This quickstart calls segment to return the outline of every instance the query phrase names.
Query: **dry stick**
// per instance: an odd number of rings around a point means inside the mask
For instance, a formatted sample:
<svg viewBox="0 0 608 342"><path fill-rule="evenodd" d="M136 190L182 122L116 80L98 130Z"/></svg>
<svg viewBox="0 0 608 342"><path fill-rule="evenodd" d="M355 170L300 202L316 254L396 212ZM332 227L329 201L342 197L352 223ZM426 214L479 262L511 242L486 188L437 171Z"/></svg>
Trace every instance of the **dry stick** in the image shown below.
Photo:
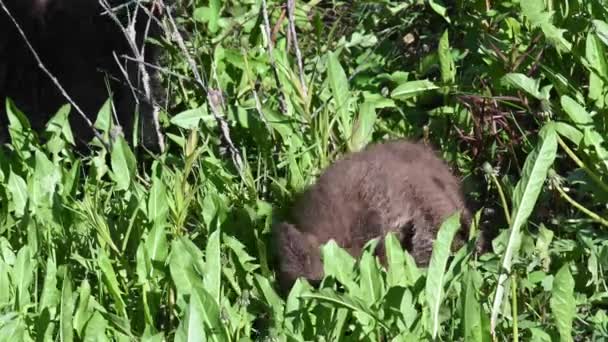
<svg viewBox="0 0 608 342"><path fill-rule="evenodd" d="M276 84L279 89L279 101L280 109L283 114L287 114L287 109L285 95L284 95L274 57L273 52L274 46L271 37L271 32L268 14L266 0L262 0L262 10L264 21L264 31L268 45L268 49L269 61L271 65Z"/></svg>
<svg viewBox="0 0 608 342"><path fill-rule="evenodd" d="M95 128L93 124L82 110L69 95L58 80L48 69L44 64L37 52L33 47L20 25L6 6L3 0L0 0L0 5L4 11L11 20L23 39L32 54L36 60L39 68L48 76L64 97L83 119L92 130L94 134L108 151L110 151L110 146L105 143L102 136Z"/></svg>
<svg viewBox="0 0 608 342"><path fill-rule="evenodd" d="M164 0L158 0L161 5L166 9L166 13L170 23L171 24L172 34L188 63L196 81L202 89L204 89L207 93L212 114L217 123L220 128L222 138L227 145L231 153L232 158L240 174L242 175L243 169L243 163L240 154L231 139L229 127L227 122L216 109L220 109L216 105L223 105L223 99L220 92L218 97L218 90L208 89L203 80L198 70L196 63L188 50L175 22L170 9L164 4Z"/></svg>
<svg viewBox="0 0 608 342"><path fill-rule="evenodd" d="M295 0L287 0L287 9L288 15L289 31L291 35L296 55L297 62L299 71L299 75L303 94L307 102L308 100L308 92L305 80L304 72L303 67L302 57L298 42L295 23Z"/></svg>
<svg viewBox="0 0 608 342"><path fill-rule="evenodd" d="M139 0L133 17L126 26L123 26L119 19L111 8L107 0L98 0L108 15L116 24L124 35L135 58L141 78L145 97L152 107L153 123L157 136L158 143L161 153L165 151L165 147L163 135L160 128L159 117L159 113L160 109L153 99L150 83L150 77L142 61L144 61L145 49L145 44L142 44L141 52L137 47L136 40L136 33L135 28L137 11L139 10ZM148 13L149 20L144 35L144 42L147 37L152 14ZM139 108L139 101L138 96L134 98Z"/></svg>

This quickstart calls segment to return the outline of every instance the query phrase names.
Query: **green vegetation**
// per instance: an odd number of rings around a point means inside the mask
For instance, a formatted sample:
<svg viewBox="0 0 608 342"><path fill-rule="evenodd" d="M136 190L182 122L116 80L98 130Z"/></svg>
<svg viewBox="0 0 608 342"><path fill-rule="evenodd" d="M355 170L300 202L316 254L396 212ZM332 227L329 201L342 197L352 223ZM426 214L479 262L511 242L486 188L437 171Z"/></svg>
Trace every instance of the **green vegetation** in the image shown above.
<svg viewBox="0 0 608 342"><path fill-rule="evenodd" d="M176 34L168 35L163 78L169 93L169 107L162 118L169 149L155 157L117 138L110 153L98 142L87 157L76 156L68 143L74 138L66 120L69 107L62 108L48 126L42 143L29 128L26 117L7 101L12 143L0 149L0 340L81 341L129 340L224 341L268 340L377 341L458 340L497 341L608 341L608 54L608 5L599 0L451 1L447 8L438 1L296 1L293 13L286 8L290 1L252 0L183 0L172 13L186 48L181 47ZM496 230L492 253L477 257L467 245L451 258L447 250L458 221L453 218L443 224L429 269L418 268L392 235L387 238L388 272L367 252L357 261L331 242L324 247L327 277L318 291L300 280L285 301L276 294L270 229L297 192L312 182L322 169L346 151L358 150L370 142L397 137L423 138L435 145L463 177L467 195L477 206L482 228ZM101 109L95 125L108 137L111 131L109 105ZM295 23L297 38L290 34L290 23Z"/></svg>

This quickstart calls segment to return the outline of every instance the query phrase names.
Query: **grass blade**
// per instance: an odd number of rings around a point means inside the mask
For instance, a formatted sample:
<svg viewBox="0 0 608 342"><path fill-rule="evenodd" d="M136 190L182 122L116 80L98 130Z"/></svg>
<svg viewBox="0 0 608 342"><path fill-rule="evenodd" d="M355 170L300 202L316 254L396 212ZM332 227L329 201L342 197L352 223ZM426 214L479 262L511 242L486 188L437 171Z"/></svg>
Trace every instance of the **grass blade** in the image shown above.
<svg viewBox="0 0 608 342"><path fill-rule="evenodd" d="M446 267L452 244L453 239L460 226L460 214L456 213L445 220L441 226L436 239L433 244L433 251L428 270L425 288L426 297L429 304L430 314L431 337L436 338L439 330L439 312L442 301L444 281L446 273Z"/></svg>

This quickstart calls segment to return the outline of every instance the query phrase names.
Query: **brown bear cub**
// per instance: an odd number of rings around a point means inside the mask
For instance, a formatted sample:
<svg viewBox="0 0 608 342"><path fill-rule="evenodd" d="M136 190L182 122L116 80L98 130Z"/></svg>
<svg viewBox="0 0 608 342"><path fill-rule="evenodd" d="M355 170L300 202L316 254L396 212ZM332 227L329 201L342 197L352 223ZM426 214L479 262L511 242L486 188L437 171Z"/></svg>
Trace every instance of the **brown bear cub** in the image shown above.
<svg viewBox="0 0 608 342"><path fill-rule="evenodd" d="M355 257L359 257L365 244L373 238L381 238L376 253L384 264L384 236L389 232L394 232L402 244L420 266L427 266L432 252L432 244L442 222L456 212L461 212L461 228L455 239L453 247L458 249L467 239L471 215L465 204L459 181L450 171L448 167L430 148L418 143L396 140L368 146L365 150L347 155L332 165L319 177L318 181L299 197L291 211L292 223L282 222L273 227L278 259L278 280L282 292L287 293L297 278L302 276L315 285L322 279L323 273L320 246L331 239Z"/></svg>

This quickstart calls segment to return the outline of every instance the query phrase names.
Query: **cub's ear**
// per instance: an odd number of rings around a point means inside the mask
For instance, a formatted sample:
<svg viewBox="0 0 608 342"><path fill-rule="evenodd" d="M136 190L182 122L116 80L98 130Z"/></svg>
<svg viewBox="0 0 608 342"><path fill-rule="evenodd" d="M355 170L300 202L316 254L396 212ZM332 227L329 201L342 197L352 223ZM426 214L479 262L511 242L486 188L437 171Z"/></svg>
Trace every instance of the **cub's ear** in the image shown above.
<svg viewBox="0 0 608 342"><path fill-rule="evenodd" d="M323 270L319 248L319 244L312 235L299 231L294 225L283 222L274 226L273 231L275 239L275 251L278 262L278 280L281 292L286 295L288 293L298 277L303 277L313 284L317 283L323 278Z"/></svg>

